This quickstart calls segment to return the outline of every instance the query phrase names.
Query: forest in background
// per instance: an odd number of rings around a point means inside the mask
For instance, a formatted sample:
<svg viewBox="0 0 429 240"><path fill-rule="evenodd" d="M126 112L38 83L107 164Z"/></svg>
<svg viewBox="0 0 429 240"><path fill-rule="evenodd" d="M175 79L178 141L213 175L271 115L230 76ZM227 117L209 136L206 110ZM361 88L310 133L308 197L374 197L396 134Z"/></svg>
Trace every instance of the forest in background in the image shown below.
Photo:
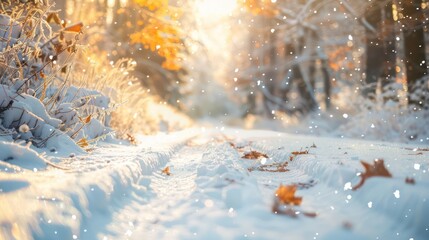
<svg viewBox="0 0 429 240"><path fill-rule="evenodd" d="M209 0L168 1L140 0L106 0L46 1L2 1L2 84L11 87L11 93L26 93L40 100L50 115L62 120L56 128L67 134L82 146L88 146L92 140L106 137L114 132L121 137L133 140L135 134L182 129L191 125L193 119L237 126L277 129L298 133L310 133L406 142L410 141L429 142L429 134L425 124L428 120L427 36L427 1L412 1L266 0L221 1L216 4ZM3 132L21 137L18 128L27 121L15 113L9 123L3 120ZM1 103L3 116L14 105L5 98ZM217 5L230 10L214 14ZM91 124L96 124L98 130L90 134ZM45 142L47 138L38 136L38 141ZM105 101L96 101L101 96Z"/></svg>
<svg viewBox="0 0 429 240"><path fill-rule="evenodd" d="M67 19L85 19L78 6L98 12L84 15L98 18L84 20L91 23L89 29L103 29L108 36L98 38L105 54L114 60L129 56L138 62L137 75L144 86L169 104L193 117L220 116L225 115L247 119L251 122L263 118L274 119L290 124L308 116L313 118L323 114L343 124L347 118L361 113L366 115L355 117L363 119L373 118L369 125L404 125L401 129L409 139L418 139L419 121L410 122L410 116L426 119L427 115L420 113L428 107L428 89L426 56L427 14L427 1L334 1L318 0L274 1L257 0L239 1L233 10L221 17L198 17L198 1L72 1L59 1L59 8L69 9ZM156 21L149 12L161 14L154 2L164 2L166 11L163 15L169 21ZM152 24L164 26L158 32L151 35ZM150 36L170 35L163 40L144 38ZM395 126L381 130L379 133L400 130ZM223 104L218 102L217 98L230 99ZM361 122L354 122L347 125L355 125ZM424 133L420 138L426 141ZM165 45L173 46L169 50ZM93 39L94 33L88 35Z"/></svg>

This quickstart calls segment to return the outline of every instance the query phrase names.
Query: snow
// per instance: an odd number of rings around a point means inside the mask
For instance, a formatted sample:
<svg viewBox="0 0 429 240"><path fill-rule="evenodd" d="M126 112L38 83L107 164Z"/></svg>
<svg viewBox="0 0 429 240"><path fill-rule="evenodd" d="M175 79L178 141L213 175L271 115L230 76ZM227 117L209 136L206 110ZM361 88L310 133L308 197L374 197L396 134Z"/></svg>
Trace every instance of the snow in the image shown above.
<svg viewBox="0 0 429 240"><path fill-rule="evenodd" d="M276 132L238 129L195 128L180 132L138 137L140 144L136 146L103 143L91 153L67 157L59 157L52 153L46 153L43 157L29 148L10 143L0 142L0 159L5 161L7 148L13 152L14 160L0 162L23 168L19 173L4 171L4 164L0 169L0 239L254 239L429 239L429 190L429 167L427 146L358 140L295 135ZM294 217L272 213L276 189L281 185L296 184L298 188L296 195L303 198L302 205L290 207L295 213ZM360 160L372 163L374 159L382 159L393 178L374 177L369 179L356 191L351 190L360 180L359 174L363 169ZM266 154L270 157L255 160L241 158L245 153L253 150ZM257 170L285 163L287 171L272 172ZM166 166L170 167L170 177L161 173ZM62 168L46 166L46 161L54 162ZM307 150L309 154L293 155L292 152ZM33 171L32 167L45 164L41 171ZM415 184L406 183L405 178L414 178ZM315 213L316 217L308 217L309 213Z"/></svg>
<svg viewBox="0 0 429 240"><path fill-rule="evenodd" d="M20 168L28 169L33 171L37 171L41 169L46 169L46 163L43 157L36 152L32 150L28 147L25 147L20 145L2 141L0 141L0 161L0 171L5 172L14 171L12 170L19 171L22 169Z"/></svg>

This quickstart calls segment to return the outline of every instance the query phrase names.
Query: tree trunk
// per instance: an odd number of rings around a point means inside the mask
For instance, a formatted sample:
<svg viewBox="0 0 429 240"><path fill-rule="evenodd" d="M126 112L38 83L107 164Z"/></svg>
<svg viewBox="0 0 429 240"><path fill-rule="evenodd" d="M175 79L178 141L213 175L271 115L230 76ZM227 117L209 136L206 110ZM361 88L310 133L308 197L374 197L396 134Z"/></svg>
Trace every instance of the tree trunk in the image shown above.
<svg viewBox="0 0 429 240"><path fill-rule="evenodd" d="M406 26L404 30L404 46L406 70L408 91L408 100L410 105L421 106L423 103L419 101L420 96L415 96L419 90L417 87L417 82L427 74L427 68L425 50L425 43L423 27L424 15L421 9L422 0L404 0L402 4L404 18L403 22Z"/></svg>
<svg viewBox="0 0 429 240"><path fill-rule="evenodd" d="M380 3L380 1L376 1L368 5L365 17L368 22L376 31L375 33L366 28L366 66L365 70L366 80L366 84L363 88L363 95L370 100L375 100L376 96L376 90L378 82L381 81L382 88L383 87L393 82L396 77L395 67L396 63L395 36L392 9L392 2Z"/></svg>
<svg viewBox="0 0 429 240"><path fill-rule="evenodd" d="M325 105L326 109L330 109L331 105L331 86L330 77L328 69L328 64L327 59L322 59L321 62L321 68L323 76L324 84L325 101Z"/></svg>

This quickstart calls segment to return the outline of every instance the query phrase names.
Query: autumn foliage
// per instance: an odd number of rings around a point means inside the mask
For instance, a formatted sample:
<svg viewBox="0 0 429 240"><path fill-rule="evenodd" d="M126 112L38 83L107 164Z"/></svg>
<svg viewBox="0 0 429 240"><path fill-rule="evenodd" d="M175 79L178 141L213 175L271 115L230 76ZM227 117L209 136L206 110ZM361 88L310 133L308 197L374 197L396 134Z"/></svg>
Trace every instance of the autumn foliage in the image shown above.
<svg viewBox="0 0 429 240"><path fill-rule="evenodd" d="M270 17L272 17L278 14L278 10L276 9L276 5L270 0L239 0L240 4L246 8L249 12L255 15L265 16Z"/></svg>
<svg viewBox="0 0 429 240"><path fill-rule="evenodd" d="M170 6L168 1L164 0L134 0L139 6L143 8L143 16L142 29L130 35L131 43L139 43L143 44L145 48L158 53L161 57L166 58L162 65L165 69L172 70L179 70L181 67L181 59L180 55L185 51L182 39L183 38L178 20L181 15L179 10Z"/></svg>

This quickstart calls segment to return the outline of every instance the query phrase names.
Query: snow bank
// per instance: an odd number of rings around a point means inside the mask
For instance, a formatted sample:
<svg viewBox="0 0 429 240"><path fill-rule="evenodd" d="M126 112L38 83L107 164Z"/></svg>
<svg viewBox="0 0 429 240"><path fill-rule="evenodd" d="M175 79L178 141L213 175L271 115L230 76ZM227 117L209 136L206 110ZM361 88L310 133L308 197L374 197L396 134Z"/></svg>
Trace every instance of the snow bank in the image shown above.
<svg viewBox="0 0 429 240"><path fill-rule="evenodd" d="M17 144L8 142L0 141L0 172L21 171L21 167L22 168L34 171L43 170L46 168L46 160L36 152L27 147L22 146Z"/></svg>
<svg viewBox="0 0 429 240"><path fill-rule="evenodd" d="M167 163L170 157L193 135L192 131L188 131L169 136L159 136L141 139L144 145L138 147L132 146L110 145L97 149L93 154L62 160L62 165L68 162L66 167L70 169L65 171L54 168L44 172L26 172L16 176L0 171L0 217L0 239L96 239L98 230L111 219L112 212L128 203L127 197L134 195L143 195L147 193L145 178L156 169ZM33 150L26 156L38 156ZM94 230L94 224L98 224ZM19 210L15 207L19 205Z"/></svg>

